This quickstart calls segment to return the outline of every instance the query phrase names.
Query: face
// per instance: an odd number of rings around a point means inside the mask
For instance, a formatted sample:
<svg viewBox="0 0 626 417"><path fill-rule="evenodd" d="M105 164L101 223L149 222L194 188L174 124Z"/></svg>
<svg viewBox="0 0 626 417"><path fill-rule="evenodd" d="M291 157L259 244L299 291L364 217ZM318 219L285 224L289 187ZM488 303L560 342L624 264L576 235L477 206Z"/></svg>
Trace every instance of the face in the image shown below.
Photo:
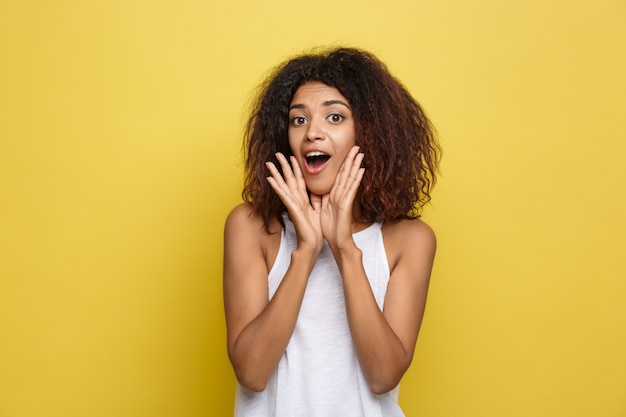
<svg viewBox="0 0 626 417"><path fill-rule="evenodd" d="M330 192L336 176L347 154L355 144L354 121L350 105L347 99L336 89L319 82L310 82L301 86L296 92L290 105L288 134L290 147L300 166L308 189L315 195L324 195Z"/></svg>

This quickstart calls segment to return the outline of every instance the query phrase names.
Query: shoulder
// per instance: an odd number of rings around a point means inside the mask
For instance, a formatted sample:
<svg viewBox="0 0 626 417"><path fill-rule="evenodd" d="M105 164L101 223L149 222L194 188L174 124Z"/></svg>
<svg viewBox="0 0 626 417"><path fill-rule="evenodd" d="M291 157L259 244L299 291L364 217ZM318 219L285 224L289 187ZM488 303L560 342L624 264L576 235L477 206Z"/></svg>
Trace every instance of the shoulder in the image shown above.
<svg viewBox="0 0 626 417"><path fill-rule="evenodd" d="M254 208L250 203L242 203L233 208L226 218L224 230L225 249L227 253L241 253L242 251L252 253L259 251L270 265L280 243L280 239L282 227L277 220L271 220L269 227L269 232L266 228L262 217Z"/></svg>
<svg viewBox="0 0 626 417"><path fill-rule="evenodd" d="M234 207L227 216L225 226L226 229L238 228L243 227L243 228L263 226L263 222L261 216L256 213L252 205L248 203L243 203Z"/></svg>
<svg viewBox="0 0 626 417"><path fill-rule="evenodd" d="M398 239L426 245L436 245L436 236L433 230L430 226L417 217L416 219L404 219L394 222L388 222L383 225L382 229L384 235L392 239Z"/></svg>
<svg viewBox="0 0 626 417"><path fill-rule="evenodd" d="M255 211L251 203L241 203L233 208L228 215L226 219L225 226L225 230L234 229L244 229L247 231L256 231L268 234L264 226L264 222L262 217L259 213ZM278 221L274 220L270 221L269 233L272 234L280 231L281 227Z"/></svg>
<svg viewBox="0 0 626 417"><path fill-rule="evenodd" d="M390 267L392 267L402 260L409 258L413 261L431 263L434 258L437 244L436 236L433 230L430 226L420 219L403 219L396 222L388 222L383 225L382 230L385 247L390 262Z"/></svg>

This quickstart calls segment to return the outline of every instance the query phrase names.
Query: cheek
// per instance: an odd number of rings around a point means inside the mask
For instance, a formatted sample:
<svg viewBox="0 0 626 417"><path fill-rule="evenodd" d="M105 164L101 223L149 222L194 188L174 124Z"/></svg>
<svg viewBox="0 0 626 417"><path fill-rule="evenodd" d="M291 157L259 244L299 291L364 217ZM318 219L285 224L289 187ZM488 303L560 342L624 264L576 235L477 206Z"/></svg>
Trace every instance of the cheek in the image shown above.
<svg viewBox="0 0 626 417"><path fill-rule="evenodd" d="M342 141L345 147L351 148L356 144L356 140L355 136L354 129L350 129L345 131L342 137Z"/></svg>
<svg viewBox="0 0 626 417"><path fill-rule="evenodd" d="M356 144L356 127L354 122L353 120L347 128L346 127L345 135L346 139L352 146Z"/></svg>
<svg viewBox="0 0 626 417"><path fill-rule="evenodd" d="M289 143L289 147L293 155L298 155L298 149L295 142L290 140Z"/></svg>

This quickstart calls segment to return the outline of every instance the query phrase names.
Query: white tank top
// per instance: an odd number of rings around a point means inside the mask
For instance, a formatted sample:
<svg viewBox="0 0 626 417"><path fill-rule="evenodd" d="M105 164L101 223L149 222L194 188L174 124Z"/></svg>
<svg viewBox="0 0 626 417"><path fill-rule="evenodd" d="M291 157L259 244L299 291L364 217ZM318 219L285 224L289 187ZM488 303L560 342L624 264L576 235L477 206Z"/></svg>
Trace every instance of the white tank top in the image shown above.
<svg viewBox="0 0 626 417"><path fill-rule="evenodd" d="M235 407L235 417L404 417L397 403L398 388L381 395L376 395L371 392L360 367L353 344L347 320L341 276L331 251L325 241L324 246L310 275L294 332L265 390L259 393L251 391L237 384ZM356 245L362 250L364 267L378 306L382 310L390 274L381 231L381 224L376 223L353 235ZM268 277L270 300L274 295L290 264L291 254L297 244L294 226L285 215L285 224L277 257Z"/></svg>

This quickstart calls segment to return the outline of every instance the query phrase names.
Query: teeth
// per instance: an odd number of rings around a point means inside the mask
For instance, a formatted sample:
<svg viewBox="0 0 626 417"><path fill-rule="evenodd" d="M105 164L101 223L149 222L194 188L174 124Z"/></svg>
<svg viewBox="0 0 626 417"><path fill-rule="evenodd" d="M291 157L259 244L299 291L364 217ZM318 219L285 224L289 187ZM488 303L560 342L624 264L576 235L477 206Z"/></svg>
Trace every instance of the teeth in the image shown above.
<svg viewBox="0 0 626 417"><path fill-rule="evenodd" d="M307 158L311 157L326 156L326 154L319 151L314 151L310 152L305 155Z"/></svg>

